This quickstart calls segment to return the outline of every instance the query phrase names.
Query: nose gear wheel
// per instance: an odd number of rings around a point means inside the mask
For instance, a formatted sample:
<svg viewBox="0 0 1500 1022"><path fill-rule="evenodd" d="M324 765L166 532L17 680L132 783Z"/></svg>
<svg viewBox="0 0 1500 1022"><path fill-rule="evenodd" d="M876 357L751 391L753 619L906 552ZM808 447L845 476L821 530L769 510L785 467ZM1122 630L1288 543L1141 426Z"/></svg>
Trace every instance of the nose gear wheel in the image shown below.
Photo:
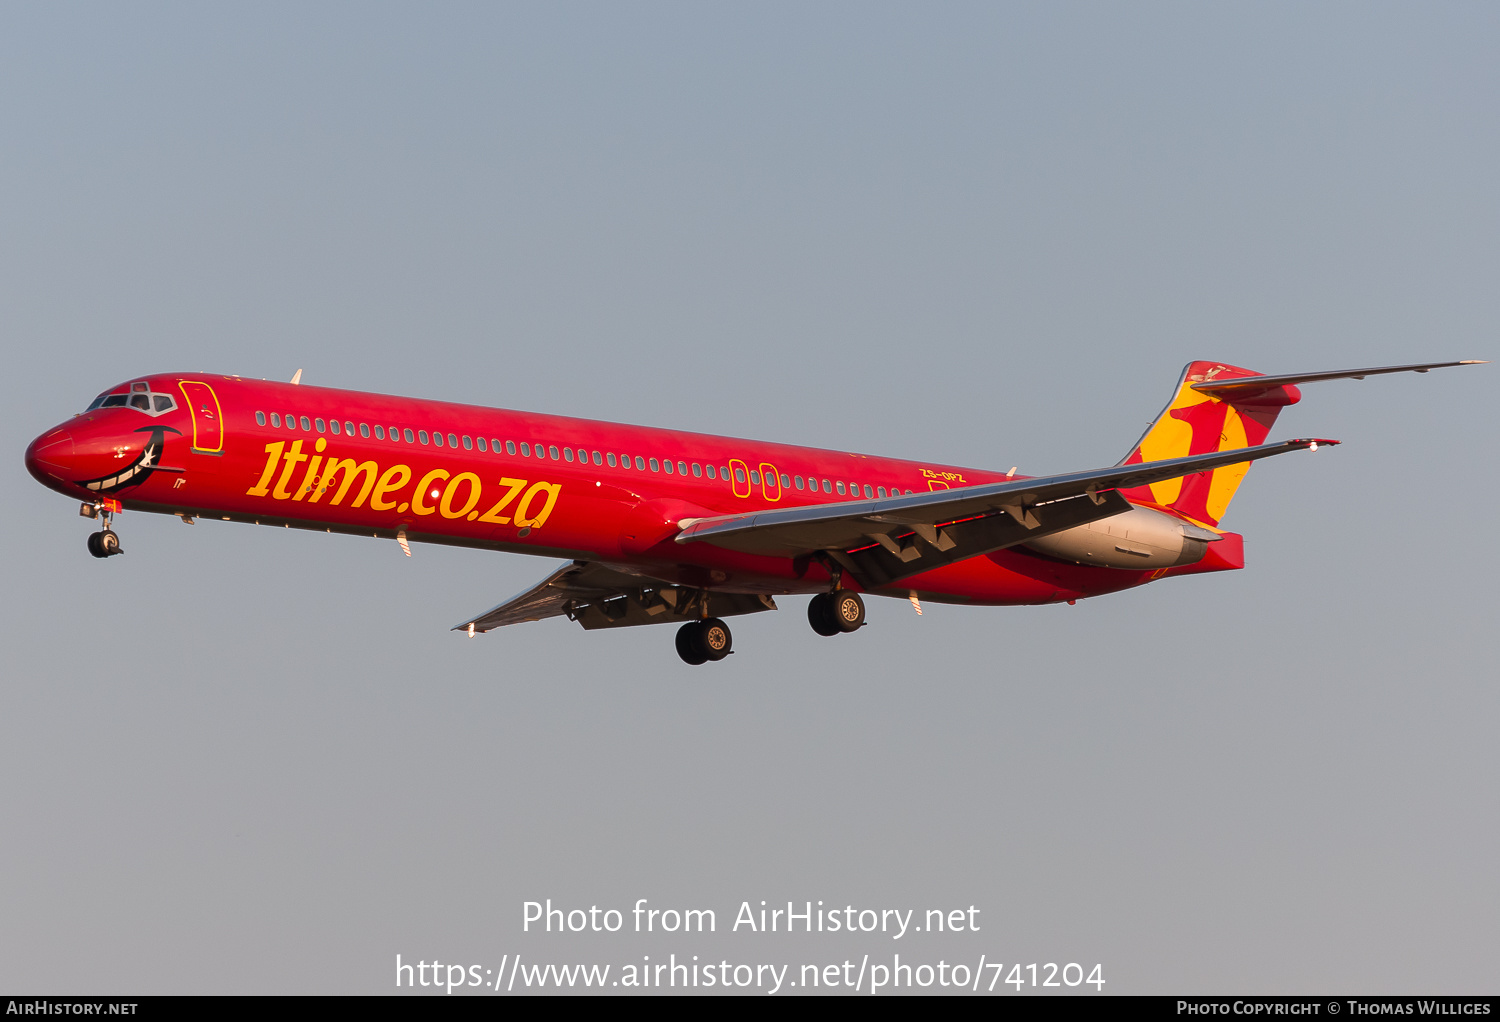
<svg viewBox="0 0 1500 1022"><path fill-rule="evenodd" d="M87 543L89 552L96 558L105 558L122 553L118 537L112 530L106 529L102 531L90 534Z"/></svg>

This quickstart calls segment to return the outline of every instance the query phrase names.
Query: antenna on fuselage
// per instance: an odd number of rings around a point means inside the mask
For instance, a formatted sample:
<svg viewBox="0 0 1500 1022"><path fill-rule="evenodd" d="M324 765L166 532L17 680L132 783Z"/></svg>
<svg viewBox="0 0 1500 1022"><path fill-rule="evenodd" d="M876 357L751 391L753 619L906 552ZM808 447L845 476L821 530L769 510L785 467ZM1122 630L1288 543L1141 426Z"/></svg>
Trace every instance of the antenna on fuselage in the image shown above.
<svg viewBox="0 0 1500 1022"><path fill-rule="evenodd" d="M299 385L303 370L300 367L295 373L290 382L293 385Z"/></svg>

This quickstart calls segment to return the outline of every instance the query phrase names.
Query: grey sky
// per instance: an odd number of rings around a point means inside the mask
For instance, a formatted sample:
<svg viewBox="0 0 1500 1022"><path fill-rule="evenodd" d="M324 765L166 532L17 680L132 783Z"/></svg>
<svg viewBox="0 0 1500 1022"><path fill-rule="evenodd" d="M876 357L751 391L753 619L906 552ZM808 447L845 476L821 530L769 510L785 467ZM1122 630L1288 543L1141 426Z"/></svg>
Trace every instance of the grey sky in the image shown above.
<svg viewBox="0 0 1500 1022"><path fill-rule="evenodd" d="M118 524L127 556L95 562L74 506L25 475L24 444L108 385L143 372L200 369L499 405L1040 473L1114 463L1161 407L1182 363L1212 357L1272 373L1492 355L1500 294L1500 13L1491 5L856 5L8 5L0 17L0 328L11 384L0 422L6 461L0 768L0 990L50 992L386 992L396 956L497 965L501 954L617 964L671 953L799 964L873 955L1103 964L1107 992L1495 992L1500 828L1495 667L1495 367L1307 386L1272 437L1333 436L1346 445L1256 466L1224 523L1246 535L1248 567L1059 608L967 609L872 600L868 629L829 641L810 632L801 598L735 624L737 655L710 669L683 667L664 628L590 634L559 620L464 640L446 629L542 577L551 561L342 538L125 514ZM723 933L743 899L910 909L980 906L981 933L912 940ZM543 937L519 932L522 901L715 908L721 932L703 938Z"/></svg>

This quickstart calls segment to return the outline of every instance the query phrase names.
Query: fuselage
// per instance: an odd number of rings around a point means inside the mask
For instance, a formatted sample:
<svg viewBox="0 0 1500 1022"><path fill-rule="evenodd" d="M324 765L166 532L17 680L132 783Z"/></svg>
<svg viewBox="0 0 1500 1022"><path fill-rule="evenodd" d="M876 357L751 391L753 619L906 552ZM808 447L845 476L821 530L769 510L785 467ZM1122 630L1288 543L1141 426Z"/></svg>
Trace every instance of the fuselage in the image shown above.
<svg viewBox="0 0 1500 1022"><path fill-rule="evenodd" d="M682 521L787 506L818 505L1024 478L1000 472L526 412L204 374L156 374L110 388L91 407L38 437L26 451L26 467L45 486L85 502L118 501L119 509L445 544L609 563L696 588L760 594L813 593L829 588L830 569L818 559L757 556L673 540ZM1126 589L1163 576L1241 567L1239 537L1229 533L1201 563L1143 571L1076 564L1013 547L912 576L886 595L996 605L1060 602Z"/></svg>

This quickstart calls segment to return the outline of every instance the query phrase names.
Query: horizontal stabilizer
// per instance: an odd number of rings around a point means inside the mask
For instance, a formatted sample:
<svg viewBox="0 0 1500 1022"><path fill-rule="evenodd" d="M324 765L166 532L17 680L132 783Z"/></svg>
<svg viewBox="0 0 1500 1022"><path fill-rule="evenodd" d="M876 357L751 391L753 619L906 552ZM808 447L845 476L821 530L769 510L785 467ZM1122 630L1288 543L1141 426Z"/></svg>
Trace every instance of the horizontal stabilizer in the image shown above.
<svg viewBox="0 0 1500 1022"><path fill-rule="evenodd" d="M1485 364L1485 360L1466 360L1454 362L1418 364L1283 375L1258 375L1217 380L1206 380L1191 384L1193 390L1204 392L1230 401L1237 397L1248 396L1280 386L1347 378L1361 380L1368 376L1407 372L1425 373L1433 369L1466 365Z"/></svg>

